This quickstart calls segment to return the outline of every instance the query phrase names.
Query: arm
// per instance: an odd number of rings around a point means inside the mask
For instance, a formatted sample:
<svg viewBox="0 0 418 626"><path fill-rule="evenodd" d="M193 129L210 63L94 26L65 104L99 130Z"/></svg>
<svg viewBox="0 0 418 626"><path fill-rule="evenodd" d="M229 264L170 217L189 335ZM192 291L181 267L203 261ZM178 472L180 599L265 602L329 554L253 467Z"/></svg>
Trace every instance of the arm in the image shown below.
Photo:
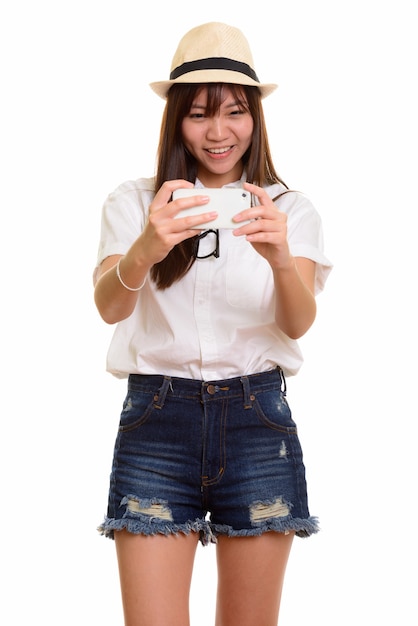
<svg viewBox="0 0 418 626"><path fill-rule="evenodd" d="M196 196L170 201L172 193L177 188L194 186L189 182L183 180L167 181L157 193L149 208L149 217L143 231L128 250L124 256L112 255L103 260L94 275L94 300L100 314L107 323L114 324L128 317L134 310L138 296L138 290L143 284L151 267L166 257L174 246L184 240L192 237L200 232L192 228L201 223L215 219L218 214L211 212L177 219L173 219L180 210L189 208L198 204L204 206L210 199L206 196ZM121 280L117 277L117 266L118 260Z"/></svg>
<svg viewBox="0 0 418 626"><path fill-rule="evenodd" d="M290 257L290 263L288 268L281 268L273 271L276 291L276 322L280 329L293 339L297 339L305 334L315 320L316 314L316 303L314 295L315 263L309 259Z"/></svg>
<svg viewBox="0 0 418 626"><path fill-rule="evenodd" d="M116 268L118 261L120 261L119 270L121 277L125 284L134 287L140 286L144 283L149 267L146 263L141 262L141 257L136 255L136 247L140 247L137 240L124 257L117 255L113 255L106 258L101 264L95 273L94 278L94 298L97 309L102 317L107 323L112 324L120 321L126 318L133 312L138 296L138 291L130 291L123 286L117 275Z"/></svg>
<svg viewBox="0 0 418 626"><path fill-rule="evenodd" d="M316 314L316 304L314 294L315 264L312 260L300 257L294 258L290 253L287 238L287 215L278 210L266 192L261 188L245 182L245 188L258 197L260 204L247 210L236 216L237 221L244 219L253 219L251 223L234 230L234 234L238 236L245 235L247 239L253 246L269 263L273 272L276 296L276 305L275 318L278 327L292 339L297 339L306 333L315 320Z"/></svg>

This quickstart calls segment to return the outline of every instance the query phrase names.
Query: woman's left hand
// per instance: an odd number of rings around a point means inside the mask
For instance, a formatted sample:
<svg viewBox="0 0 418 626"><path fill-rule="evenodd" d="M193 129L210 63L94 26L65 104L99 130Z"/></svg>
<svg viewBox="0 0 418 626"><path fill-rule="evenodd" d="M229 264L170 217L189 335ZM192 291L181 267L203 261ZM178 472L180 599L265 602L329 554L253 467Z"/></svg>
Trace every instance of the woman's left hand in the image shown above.
<svg viewBox="0 0 418 626"><path fill-rule="evenodd" d="M303 335L314 321L316 313L316 306L314 292L315 270L315 263L311 259L303 258L294 258L290 252L287 237L287 214L279 210L263 188L244 182L244 188L258 198L259 205L245 210L235 216L236 221L242 221L248 219L252 221L233 230L235 236L244 236L251 243L256 251L266 259L271 266L274 278L276 297L275 317L277 326L292 339L297 339Z"/></svg>
<svg viewBox="0 0 418 626"><path fill-rule="evenodd" d="M238 226L233 232L235 236L245 236L247 240L252 244L255 250L267 260L273 269L284 269L293 263L293 258L290 254L287 237L287 216L284 212L280 211L264 189L255 185L248 183L244 183L244 188L257 198L259 203L258 205L245 210L236 216L237 221L252 220L251 222L242 226Z"/></svg>

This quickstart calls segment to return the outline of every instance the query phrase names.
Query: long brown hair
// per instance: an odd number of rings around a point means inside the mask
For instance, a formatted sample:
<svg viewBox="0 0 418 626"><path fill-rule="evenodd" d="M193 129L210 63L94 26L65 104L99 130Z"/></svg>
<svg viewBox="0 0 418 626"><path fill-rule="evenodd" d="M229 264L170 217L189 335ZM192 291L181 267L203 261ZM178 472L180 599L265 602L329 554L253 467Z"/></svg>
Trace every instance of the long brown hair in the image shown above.
<svg viewBox="0 0 418 626"><path fill-rule="evenodd" d="M184 179L194 183L197 175L197 162L184 146L182 135L182 121L188 115L197 93L204 88L207 89L207 100L206 115L211 116L217 113L225 97L223 83L209 83L207 84L174 84L169 91L162 121L157 157L157 165L155 181L155 187L157 191L166 180ZM247 181L260 186L283 182L275 171L270 151L260 93L257 87L227 84L239 106L251 114L253 121L253 134L251 144L242 159ZM195 261L195 237L186 240L175 246L163 260L152 267L151 276L159 289L165 289L184 276Z"/></svg>

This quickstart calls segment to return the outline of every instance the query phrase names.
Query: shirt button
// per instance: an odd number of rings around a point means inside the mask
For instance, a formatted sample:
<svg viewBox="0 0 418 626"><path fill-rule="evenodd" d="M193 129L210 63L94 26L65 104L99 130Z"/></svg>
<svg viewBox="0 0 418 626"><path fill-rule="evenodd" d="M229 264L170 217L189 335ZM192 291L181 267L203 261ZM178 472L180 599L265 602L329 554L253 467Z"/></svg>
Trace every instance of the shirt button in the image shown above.
<svg viewBox="0 0 418 626"><path fill-rule="evenodd" d="M211 395L214 395L216 393L216 389L214 385L210 384L207 388L207 392Z"/></svg>

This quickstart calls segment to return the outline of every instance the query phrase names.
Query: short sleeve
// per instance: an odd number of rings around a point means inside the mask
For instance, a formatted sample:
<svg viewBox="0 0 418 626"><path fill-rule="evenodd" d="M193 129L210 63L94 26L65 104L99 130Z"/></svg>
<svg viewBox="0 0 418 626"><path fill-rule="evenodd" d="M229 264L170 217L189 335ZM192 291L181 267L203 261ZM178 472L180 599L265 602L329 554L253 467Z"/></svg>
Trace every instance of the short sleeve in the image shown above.
<svg viewBox="0 0 418 626"><path fill-rule="evenodd" d="M320 293L324 288L326 281L333 266L330 260L325 256L324 249L324 240L322 222L320 215L310 201L302 194L298 192L287 192L275 202L278 208L288 214L288 238L291 254L296 257L303 257L313 260L316 264L315 294Z"/></svg>
<svg viewBox="0 0 418 626"><path fill-rule="evenodd" d="M108 196L102 208L100 237L97 256L97 266L110 255L124 255L143 230L148 213L148 209L154 195L152 179L140 179L136 181L129 181L124 183Z"/></svg>

